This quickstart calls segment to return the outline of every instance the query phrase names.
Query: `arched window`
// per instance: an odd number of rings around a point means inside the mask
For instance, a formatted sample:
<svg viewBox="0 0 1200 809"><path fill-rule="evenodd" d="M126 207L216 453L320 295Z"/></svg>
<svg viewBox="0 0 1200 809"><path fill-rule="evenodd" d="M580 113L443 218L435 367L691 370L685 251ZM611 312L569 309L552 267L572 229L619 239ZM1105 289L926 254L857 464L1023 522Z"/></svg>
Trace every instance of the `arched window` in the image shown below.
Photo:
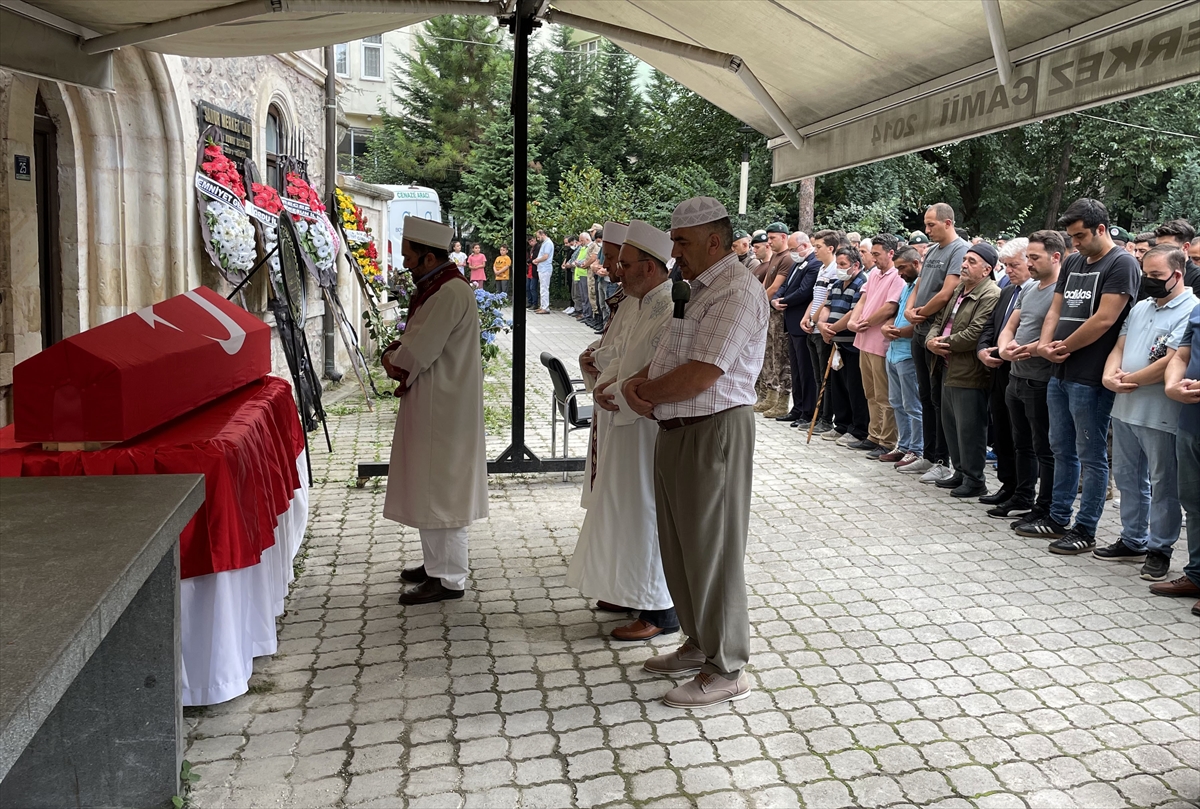
<svg viewBox="0 0 1200 809"><path fill-rule="evenodd" d="M285 152L284 145L286 134L283 117L278 107L272 103L268 110L265 135L266 175L266 183L282 192L283 188L280 170L280 156Z"/></svg>

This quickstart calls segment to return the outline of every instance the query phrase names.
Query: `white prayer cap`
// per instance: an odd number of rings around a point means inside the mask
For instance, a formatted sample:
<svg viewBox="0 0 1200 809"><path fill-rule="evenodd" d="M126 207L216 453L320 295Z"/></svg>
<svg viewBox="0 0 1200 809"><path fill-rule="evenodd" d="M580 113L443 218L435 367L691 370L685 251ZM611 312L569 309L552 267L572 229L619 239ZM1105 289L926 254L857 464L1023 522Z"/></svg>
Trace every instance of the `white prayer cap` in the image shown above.
<svg viewBox="0 0 1200 809"><path fill-rule="evenodd" d="M445 250L449 248L453 238L454 233L452 228L441 223L410 215L405 217L402 221L403 227L403 239L418 244Z"/></svg>
<svg viewBox="0 0 1200 809"><path fill-rule="evenodd" d="M658 259L665 265L671 258L673 244L669 234L662 231L641 220L632 220L628 228L628 233L624 241L624 245L638 248Z"/></svg>
<svg viewBox="0 0 1200 809"><path fill-rule="evenodd" d="M612 221L606 221L602 229L603 235L603 242L611 244L624 244L627 237L628 225Z"/></svg>
<svg viewBox="0 0 1200 809"><path fill-rule="evenodd" d="M723 204L714 198L705 196L698 196L684 201L675 208L672 218L671 226L672 230L697 226L728 218L729 214Z"/></svg>

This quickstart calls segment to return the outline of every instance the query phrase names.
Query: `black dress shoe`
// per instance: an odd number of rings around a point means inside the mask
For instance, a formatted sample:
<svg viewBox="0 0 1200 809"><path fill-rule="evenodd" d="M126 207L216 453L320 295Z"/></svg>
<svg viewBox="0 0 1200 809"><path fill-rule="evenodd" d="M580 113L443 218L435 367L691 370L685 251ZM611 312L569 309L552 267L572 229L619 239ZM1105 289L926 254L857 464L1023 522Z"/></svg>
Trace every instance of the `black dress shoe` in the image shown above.
<svg viewBox="0 0 1200 809"><path fill-rule="evenodd" d="M935 485L939 488L948 489L955 489L963 484L963 479L962 475L956 474L951 477L940 481L936 481Z"/></svg>
<svg viewBox="0 0 1200 809"><path fill-rule="evenodd" d="M462 598L465 592L461 590L453 590L443 586L440 579L429 578L423 583L407 591L399 596L399 604L404 605L417 605Z"/></svg>
<svg viewBox="0 0 1200 809"><path fill-rule="evenodd" d="M999 505L1011 499L1013 493L1003 488L994 493L977 498L979 502L986 505Z"/></svg>
<svg viewBox="0 0 1200 809"><path fill-rule="evenodd" d="M800 413L793 411L783 415L775 418L776 421L785 422L797 421L800 417Z"/></svg>
<svg viewBox="0 0 1200 809"><path fill-rule="evenodd" d="M990 517L1000 519L1005 519L1014 517L1020 514L1030 513L1033 508L1031 503L1010 499L986 511L986 514Z"/></svg>
<svg viewBox="0 0 1200 809"><path fill-rule="evenodd" d="M950 491L951 496L958 498L965 498L976 497L986 494L987 491L986 486L964 483Z"/></svg>
<svg viewBox="0 0 1200 809"><path fill-rule="evenodd" d="M404 581L416 584L420 584L426 581L427 577L426 571L424 565L403 570L399 577Z"/></svg>

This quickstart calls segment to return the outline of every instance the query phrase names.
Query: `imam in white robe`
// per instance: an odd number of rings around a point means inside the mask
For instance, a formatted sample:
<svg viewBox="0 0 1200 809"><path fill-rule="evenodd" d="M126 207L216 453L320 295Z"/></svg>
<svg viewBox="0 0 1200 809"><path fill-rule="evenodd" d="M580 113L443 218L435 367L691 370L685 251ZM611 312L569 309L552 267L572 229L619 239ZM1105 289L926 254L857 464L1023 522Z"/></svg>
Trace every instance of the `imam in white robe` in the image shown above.
<svg viewBox="0 0 1200 809"><path fill-rule="evenodd" d="M590 393L598 385L615 379L617 361L625 344L626 334L636 317L636 299L627 296L617 308L604 335L589 346L593 351L592 359L600 374L594 378L584 370L583 375L586 388ZM581 497L581 507L588 508L591 500L594 475L594 461L603 445L612 413L594 406L591 427L584 453L585 457L584 479Z"/></svg>
<svg viewBox="0 0 1200 809"><path fill-rule="evenodd" d="M385 518L419 529L461 528L488 515L482 368L478 308L472 286L456 279L444 284L418 307L416 314L409 319L399 347L388 356L391 364L408 372L408 389L400 400L392 447L384 512Z"/></svg>
<svg viewBox="0 0 1200 809"><path fill-rule="evenodd" d="M588 510L567 574L567 584L594 598L639 610L662 610L674 606L663 573L658 540L654 487L654 451L659 429L656 422L633 413L619 391L625 382L649 364L672 314L671 283L665 282L648 293L639 302L629 297L619 311L637 313L624 337L624 351L615 364L614 383L606 392L615 393L619 412L600 411L611 417L598 456L597 472Z"/></svg>

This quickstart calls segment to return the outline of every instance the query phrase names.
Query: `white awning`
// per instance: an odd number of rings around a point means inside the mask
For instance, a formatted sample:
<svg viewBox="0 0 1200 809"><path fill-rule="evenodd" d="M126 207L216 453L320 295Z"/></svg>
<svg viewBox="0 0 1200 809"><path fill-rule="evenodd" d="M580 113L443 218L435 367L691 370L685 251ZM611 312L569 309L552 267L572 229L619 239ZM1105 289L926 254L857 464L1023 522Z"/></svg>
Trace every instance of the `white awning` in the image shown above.
<svg viewBox="0 0 1200 809"><path fill-rule="evenodd" d="M555 0L543 3L541 16L602 34L774 140L774 182L783 183L1001 129L1200 78L1200 0L727 0ZM18 15L56 30L51 52L5 46L0 63L16 70L82 82L103 73L103 63L85 62L111 48L133 45L160 52L196 56L238 56L308 49L380 33L447 13L498 14L516 4L470 0L133 0L0 0L0 23Z"/></svg>

